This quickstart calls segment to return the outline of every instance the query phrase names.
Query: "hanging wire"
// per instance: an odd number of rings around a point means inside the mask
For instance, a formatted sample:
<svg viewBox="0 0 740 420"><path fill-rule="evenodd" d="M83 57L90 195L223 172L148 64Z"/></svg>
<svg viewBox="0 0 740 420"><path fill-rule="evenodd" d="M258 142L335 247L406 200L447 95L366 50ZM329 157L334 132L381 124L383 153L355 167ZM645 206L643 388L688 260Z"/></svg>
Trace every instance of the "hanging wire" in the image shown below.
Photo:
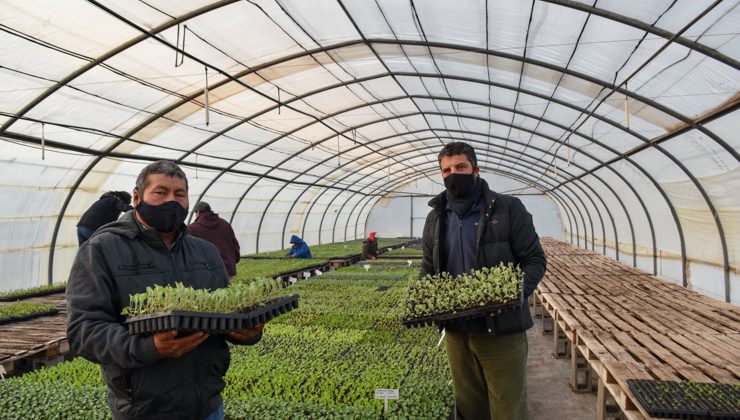
<svg viewBox="0 0 740 420"><path fill-rule="evenodd" d="M205 122L206 126L208 126L210 121L209 120L209 97L208 74L208 68L206 65L205 70L205 84L204 91L205 113Z"/></svg>
<svg viewBox="0 0 740 420"><path fill-rule="evenodd" d="M187 25L184 25L184 28L182 32L182 39L180 36L181 31L180 28L180 23L177 26L177 36L175 52L175 66L176 68L182 65L184 62L185 55L179 51L185 51L185 36L187 28Z"/></svg>
<svg viewBox="0 0 740 420"><path fill-rule="evenodd" d="M45 125L42 121L41 126L41 156L42 160L45 160Z"/></svg>
<svg viewBox="0 0 740 420"><path fill-rule="evenodd" d="M340 137L341 136L337 135L337 165L338 167L341 166L340 149Z"/></svg>
<svg viewBox="0 0 740 420"><path fill-rule="evenodd" d="M625 83L625 93L624 100L625 122L625 126L628 130L629 128L629 113L628 96L626 92L627 92L628 88L627 83Z"/></svg>

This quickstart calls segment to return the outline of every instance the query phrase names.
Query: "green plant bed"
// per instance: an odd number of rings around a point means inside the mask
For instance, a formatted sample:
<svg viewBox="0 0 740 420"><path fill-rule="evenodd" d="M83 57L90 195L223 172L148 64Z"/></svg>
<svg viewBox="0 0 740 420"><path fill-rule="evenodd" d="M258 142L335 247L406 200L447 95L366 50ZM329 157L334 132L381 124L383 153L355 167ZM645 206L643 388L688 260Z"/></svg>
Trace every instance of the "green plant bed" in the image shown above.
<svg viewBox="0 0 740 420"><path fill-rule="evenodd" d="M30 319L41 316L56 314L58 311L53 304L48 304L18 301L6 304L0 306L0 324L2 324Z"/></svg>
<svg viewBox="0 0 740 420"><path fill-rule="evenodd" d="M417 249L407 247L403 249L397 248L391 251L385 252L378 256L379 259L390 259L395 258L408 257L421 258L423 254L422 249Z"/></svg>
<svg viewBox="0 0 740 420"><path fill-rule="evenodd" d="M340 273L349 272L367 272L390 271L401 271L414 272L418 274L419 269L420 268L406 265L378 264L375 265L371 264L366 264L370 266L366 270L363 266L367 263L364 261L354 265L341 268L335 271Z"/></svg>
<svg viewBox="0 0 740 420"><path fill-rule="evenodd" d="M403 271L381 272L380 271L366 272L364 270L360 272L352 271L354 272L342 271L331 271L323 274L320 278L326 280L332 279L333 280L381 280L385 279L390 280L407 280L408 276L416 274L417 273L408 273Z"/></svg>
<svg viewBox="0 0 740 420"><path fill-rule="evenodd" d="M233 280L234 283L250 282L257 278L264 277L275 277L280 274L293 271L297 271L319 265L323 265L329 262L327 259L282 259L278 260L270 259L252 259L242 258L237 265L237 273Z"/></svg>
<svg viewBox="0 0 740 420"><path fill-rule="evenodd" d="M11 301L33 297L42 296L63 292L66 290L66 283L55 283L55 284L36 287L25 289L21 289L0 293L0 302Z"/></svg>
<svg viewBox="0 0 740 420"><path fill-rule="evenodd" d="M339 242L327 244L315 245L309 244L313 258L316 259L337 259L357 255L362 253L362 244L363 240L351 240L353 241ZM284 257L289 252L290 248L280 250L246 255L245 258L279 258ZM380 248L402 244L406 243L414 239L412 238L378 238L378 247Z"/></svg>
<svg viewBox="0 0 740 420"><path fill-rule="evenodd" d="M458 276L452 276L447 273L439 275L427 275L422 280L410 280L405 307L404 325L411 326L427 325L434 322L445 323L465 318L483 317L491 313L514 309L523 303L523 272L511 264L507 266L501 264L497 267L485 268Z"/></svg>
<svg viewBox="0 0 740 420"><path fill-rule="evenodd" d="M656 417L679 418L707 418L740 419L740 384L734 384L687 382L627 379L627 384L632 392L649 415Z"/></svg>

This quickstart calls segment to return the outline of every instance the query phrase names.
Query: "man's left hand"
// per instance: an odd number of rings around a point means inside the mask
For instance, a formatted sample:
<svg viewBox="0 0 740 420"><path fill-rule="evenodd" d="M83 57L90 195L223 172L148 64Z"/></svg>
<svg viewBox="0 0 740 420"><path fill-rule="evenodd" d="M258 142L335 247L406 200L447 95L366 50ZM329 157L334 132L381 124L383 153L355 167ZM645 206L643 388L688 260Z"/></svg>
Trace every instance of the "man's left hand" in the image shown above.
<svg viewBox="0 0 740 420"><path fill-rule="evenodd" d="M233 339L239 341L246 341L255 337L259 335L263 330L265 324L260 324L255 327L247 329L230 331L227 334Z"/></svg>

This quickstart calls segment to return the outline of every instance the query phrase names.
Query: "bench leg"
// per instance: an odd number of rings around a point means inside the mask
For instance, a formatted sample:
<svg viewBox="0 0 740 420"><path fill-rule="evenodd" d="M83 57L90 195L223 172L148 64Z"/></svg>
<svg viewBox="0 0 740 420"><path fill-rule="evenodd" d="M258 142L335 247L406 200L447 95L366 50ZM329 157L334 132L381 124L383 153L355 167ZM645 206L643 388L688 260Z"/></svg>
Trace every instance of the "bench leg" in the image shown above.
<svg viewBox="0 0 740 420"><path fill-rule="evenodd" d="M553 327L554 321L553 319L547 311L543 309L542 311L543 315L542 321L543 329L543 335L548 335L553 333Z"/></svg>
<svg viewBox="0 0 740 420"><path fill-rule="evenodd" d="M570 352L571 360L571 387L574 392L583 393L592 392L592 384L595 378L592 379L592 370L589 363L582 354L580 350L574 345Z"/></svg>
<svg viewBox="0 0 740 420"><path fill-rule="evenodd" d="M554 358L559 359L563 359L571 357L570 355L571 351L571 344L567 336L560 326L557 322L553 322L553 354Z"/></svg>
<svg viewBox="0 0 740 420"><path fill-rule="evenodd" d="M620 408L609 392L607 390L601 378L599 378L597 389L597 405L596 416L597 420L625 420L626 416L622 412Z"/></svg>

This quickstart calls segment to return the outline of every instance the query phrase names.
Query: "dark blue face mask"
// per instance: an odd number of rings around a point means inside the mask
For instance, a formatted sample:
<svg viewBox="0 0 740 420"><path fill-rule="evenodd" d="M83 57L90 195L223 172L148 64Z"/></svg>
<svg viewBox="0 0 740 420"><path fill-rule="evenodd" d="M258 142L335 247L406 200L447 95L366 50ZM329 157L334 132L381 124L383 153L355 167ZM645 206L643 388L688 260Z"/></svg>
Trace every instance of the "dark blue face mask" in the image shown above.
<svg viewBox="0 0 740 420"><path fill-rule="evenodd" d="M175 232L183 223L187 216L187 209L182 207L177 201L170 201L160 205L150 205L141 200L136 208L137 213L141 216L145 223L154 228L159 232L166 233Z"/></svg>

